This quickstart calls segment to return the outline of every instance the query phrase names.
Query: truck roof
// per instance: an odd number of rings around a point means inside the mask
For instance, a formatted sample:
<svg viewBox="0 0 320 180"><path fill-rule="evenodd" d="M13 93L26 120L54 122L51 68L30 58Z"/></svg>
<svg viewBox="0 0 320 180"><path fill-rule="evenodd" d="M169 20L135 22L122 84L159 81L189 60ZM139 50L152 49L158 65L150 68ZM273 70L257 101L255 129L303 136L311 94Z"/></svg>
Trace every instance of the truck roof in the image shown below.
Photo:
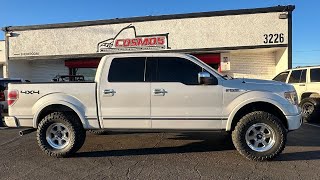
<svg viewBox="0 0 320 180"><path fill-rule="evenodd" d="M172 57L170 56L177 57L189 57L192 55L181 53L151 53L146 52L142 53L121 53L117 54L105 55L104 57L134 57L160 57L158 56L167 57Z"/></svg>

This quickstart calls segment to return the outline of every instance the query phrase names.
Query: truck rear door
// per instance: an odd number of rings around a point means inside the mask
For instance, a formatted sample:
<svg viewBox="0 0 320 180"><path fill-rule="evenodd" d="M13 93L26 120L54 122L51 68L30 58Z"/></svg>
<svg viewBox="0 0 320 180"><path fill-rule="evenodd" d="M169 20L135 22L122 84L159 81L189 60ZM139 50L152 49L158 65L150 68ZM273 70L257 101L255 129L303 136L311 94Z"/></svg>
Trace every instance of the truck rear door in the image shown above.
<svg viewBox="0 0 320 180"><path fill-rule="evenodd" d="M126 57L124 58L120 58L108 59L106 62L104 72L108 72L107 74L102 76L100 81L98 97L100 101L100 107L103 124L103 128L134 128L138 129L151 128L150 111L150 82L146 82L145 76L146 58L140 57Z"/></svg>

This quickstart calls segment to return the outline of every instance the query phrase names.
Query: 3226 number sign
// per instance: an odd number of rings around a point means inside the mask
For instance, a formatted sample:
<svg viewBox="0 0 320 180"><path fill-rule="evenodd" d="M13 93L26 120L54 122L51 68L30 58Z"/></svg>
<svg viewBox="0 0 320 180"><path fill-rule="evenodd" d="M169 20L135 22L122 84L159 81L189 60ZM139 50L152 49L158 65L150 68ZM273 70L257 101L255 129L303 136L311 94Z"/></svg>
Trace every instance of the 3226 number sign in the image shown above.
<svg viewBox="0 0 320 180"><path fill-rule="evenodd" d="M282 43L284 42L284 34L282 33L278 33L280 34L264 34L264 43L267 44Z"/></svg>

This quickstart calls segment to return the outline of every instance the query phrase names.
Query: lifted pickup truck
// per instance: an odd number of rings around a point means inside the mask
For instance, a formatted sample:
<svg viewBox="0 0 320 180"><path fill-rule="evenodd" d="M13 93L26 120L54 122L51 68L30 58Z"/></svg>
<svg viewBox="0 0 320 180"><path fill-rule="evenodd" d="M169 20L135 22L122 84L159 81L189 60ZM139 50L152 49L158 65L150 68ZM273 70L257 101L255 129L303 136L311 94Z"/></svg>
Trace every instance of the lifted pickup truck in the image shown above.
<svg viewBox="0 0 320 180"><path fill-rule="evenodd" d="M232 139L237 150L246 158L259 161L272 159L284 150L287 132L299 128L301 124L301 112L297 105L297 95L293 86L281 82L261 80L226 78L204 63L191 55L168 53L141 53L137 54L123 54L104 56L99 65L94 82L90 83L86 82L14 83L9 84L8 100L9 108L9 116L4 118L8 127L31 127L37 130L37 140L40 147L48 156L65 157L79 150L85 141L87 129L155 131L204 131L223 130L232 133Z"/></svg>

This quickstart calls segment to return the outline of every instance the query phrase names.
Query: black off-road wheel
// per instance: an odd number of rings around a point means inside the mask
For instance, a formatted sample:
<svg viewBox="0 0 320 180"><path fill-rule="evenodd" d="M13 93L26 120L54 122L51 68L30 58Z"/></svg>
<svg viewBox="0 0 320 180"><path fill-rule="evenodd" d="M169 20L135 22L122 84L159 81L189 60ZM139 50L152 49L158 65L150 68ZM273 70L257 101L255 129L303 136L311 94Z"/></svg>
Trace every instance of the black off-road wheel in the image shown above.
<svg viewBox="0 0 320 180"><path fill-rule="evenodd" d="M103 130L97 129L99 130L87 130L89 133L97 135L104 135L108 134L109 131L105 130Z"/></svg>
<svg viewBox="0 0 320 180"><path fill-rule="evenodd" d="M44 117L41 121L38 126L37 133L37 138L38 144L43 152L44 151L47 155L55 157L66 157L71 155L80 149L84 143L86 135L86 132L78 118L74 115L67 114L62 112L54 112Z"/></svg>
<svg viewBox="0 0 320 180"><path fill-rule="evenodd" d="M282 123L279 118L267 112L261 111L255 111L246 115L240 119L235 128L232 134L233 143L239 153L248 159L257 161L261 161L270 160L274 158L280 154L285 148L287 131Z"/></svg>
<svg viewBox="0 0 320 180"><path fill-rule="evenodd" d="M320 122L319 120L320 116L320 98L305 98L300 102L300 106L302 111L302 117L305 123L306 122Z"/></svg>

